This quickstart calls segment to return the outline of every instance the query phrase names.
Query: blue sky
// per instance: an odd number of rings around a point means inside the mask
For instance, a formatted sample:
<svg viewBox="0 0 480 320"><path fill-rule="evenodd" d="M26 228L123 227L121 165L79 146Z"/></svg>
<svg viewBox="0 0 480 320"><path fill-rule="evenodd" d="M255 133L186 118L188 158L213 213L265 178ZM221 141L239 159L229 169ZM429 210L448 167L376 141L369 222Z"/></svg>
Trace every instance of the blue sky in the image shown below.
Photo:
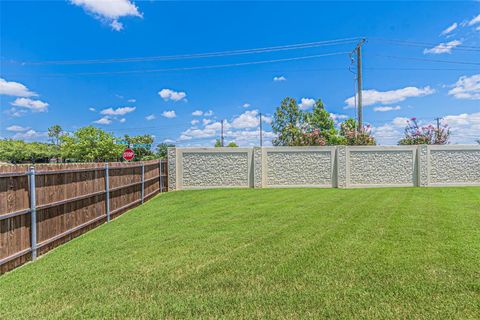
<svg viewBox="0 0 480 320"><path fill-rule="evenodd" d="M264 134L267 145L273 136L268 120L284 96L295 97L307 110L313 99L321 98L338 121L356 114L353 105L354 76L348 69L351 63L348 54L356 45L357 39L322 44L317 42L364 37L368 40L363 47L365 121L373 126L373 131L380 144L395 144L402 134L406 118L415 117L425 124L440 116L452 129L452 143L472 143L480 137L480 2L347 2L343 3L303 2L168 2L113 0L109 1L73 0L69 1L0 1L0 79L0 137L44 141L48 126L59 124L67 131L92 124L118 135L153 134L156 142L166 141L185 146L211 146L220 133L219 120L225 119L226 139L244 145L258 145L258 113L264 113ZM302 48L230 55L218 54L211 56L179 59L178 55L197 54L282 46L316 42ZM176 59L152 59L175 55Z"/></svg>

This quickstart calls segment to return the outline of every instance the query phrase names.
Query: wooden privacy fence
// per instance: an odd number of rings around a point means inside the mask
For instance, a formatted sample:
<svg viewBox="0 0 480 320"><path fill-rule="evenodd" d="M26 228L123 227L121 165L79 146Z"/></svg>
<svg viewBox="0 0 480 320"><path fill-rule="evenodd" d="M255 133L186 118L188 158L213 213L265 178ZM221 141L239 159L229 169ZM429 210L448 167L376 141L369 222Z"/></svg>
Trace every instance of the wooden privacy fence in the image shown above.
<svg viewBox="0 0 480 320"><path fill-rule="evenodd" d="M153 160L144 162L126 163L47 164L34 165L0 166L0 275L97 226L119 215L132 207L141 203L158 193L167 191L168 187L166 161Z"/></svg>

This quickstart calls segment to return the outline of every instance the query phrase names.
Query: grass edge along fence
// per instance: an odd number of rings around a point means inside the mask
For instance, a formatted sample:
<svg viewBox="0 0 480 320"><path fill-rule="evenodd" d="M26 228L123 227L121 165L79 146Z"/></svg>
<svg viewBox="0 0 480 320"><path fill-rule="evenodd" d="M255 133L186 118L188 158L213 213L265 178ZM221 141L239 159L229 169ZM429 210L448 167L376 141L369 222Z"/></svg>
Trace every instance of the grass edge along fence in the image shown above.
<svg viewBox="0 0 480 320"><path fill-rule="evenodd" d="M123 163L42 164L32 165L10 165L0 166L0 275L11 270L86 232L136 206L160 192L166 192L168 188L167 160L154 160L145 162Z"/></svg>

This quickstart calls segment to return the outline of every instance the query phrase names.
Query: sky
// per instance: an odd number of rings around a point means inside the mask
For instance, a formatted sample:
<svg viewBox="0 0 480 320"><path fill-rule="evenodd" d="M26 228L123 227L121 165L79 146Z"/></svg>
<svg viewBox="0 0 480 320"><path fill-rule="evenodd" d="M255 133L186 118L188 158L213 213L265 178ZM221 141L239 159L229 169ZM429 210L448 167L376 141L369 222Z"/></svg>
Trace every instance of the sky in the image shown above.
<svg viewBox="0 0 480 320"><path fill-rule="evenodd" d="M296 98L303 110L311 110L314 100L320 98L337 123L355 115L355 63L349 55L363 37L367 40L362 47L364 122L370 125L379 145L393 145L402 137L407 119L416 117L421 124L433 123L437 117L451 128L451 143L470 144L480 138L480 2L213 2L168 2L123 0L17 1L0 1L0 137L47 142L47 127L60 124L67 133L84 126L93 125L117 135L153 134L156 143L166 142L182 146L212 146L220 134L220 121L224 118L225 142L233 141L242 146L259 145L259 114L262 113L264 144L269 145L274 135L269 125L275 109L286 96Z"/></svg>

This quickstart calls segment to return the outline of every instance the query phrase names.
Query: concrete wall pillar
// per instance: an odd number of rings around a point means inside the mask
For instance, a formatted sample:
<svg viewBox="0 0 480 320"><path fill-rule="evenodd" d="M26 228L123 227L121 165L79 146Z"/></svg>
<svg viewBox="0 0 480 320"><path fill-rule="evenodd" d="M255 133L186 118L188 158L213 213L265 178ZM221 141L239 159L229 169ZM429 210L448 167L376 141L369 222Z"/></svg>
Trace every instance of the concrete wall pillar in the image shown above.
<svg viewBox="0 0 480 320"><path fill-rule="evenodd" d="M428 146L426 145L419 145L418 148L417 152L418 158L417 164L418 180L418 186L423 187L424 187L428 186L429 182L428 175L429 170L428 165L429 167L428 154Z"/></svg>
<svg viewBox="0 0 480 320"><path fill-rule="evenodd" d="M339 188L346 188L347 186L347 148L346 146L337 146L336 151L336 167L337 171L336 178L336 187Z"/></svg>
<svg viewBox="0 0 480 320"><path fill-rule="evenodd" d="M253 150L253 185L254 188L262 188L263 186L262 180L263 178L262 174L264 173L262 171L263 167L262 162L264 161L263 156L263 152L261 147L254 147Z"/></svg>
<svg viewBox="0 0 480 320"><path fill-rule="evenodd" d="M168 153L168 191L175 191L176 189L176 176L177 172L176 155L176 148L168 148L167 155Z"/></svg>

